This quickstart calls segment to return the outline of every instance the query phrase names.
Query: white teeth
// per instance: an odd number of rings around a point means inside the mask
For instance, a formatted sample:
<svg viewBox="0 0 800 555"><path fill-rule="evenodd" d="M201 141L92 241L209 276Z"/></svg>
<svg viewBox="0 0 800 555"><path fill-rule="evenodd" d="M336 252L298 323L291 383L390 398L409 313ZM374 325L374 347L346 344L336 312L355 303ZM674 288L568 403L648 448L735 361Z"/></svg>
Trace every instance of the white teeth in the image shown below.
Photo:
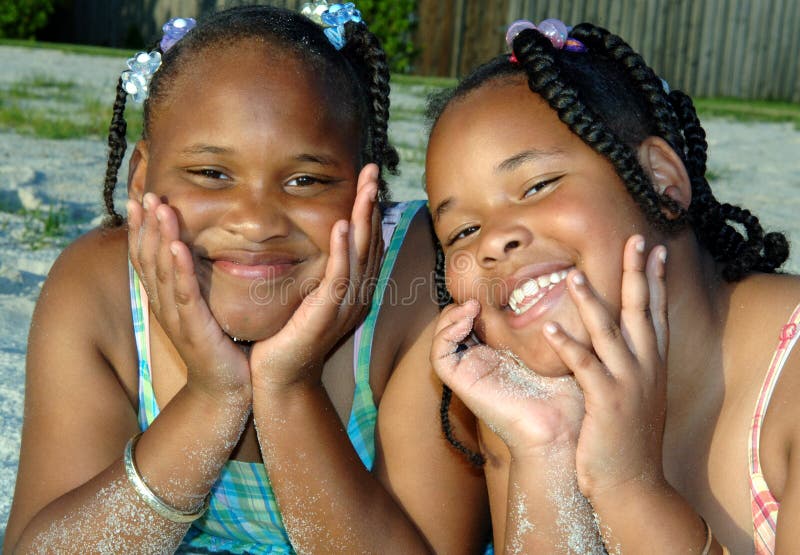
<svg viewBox="0 0 800 555"><path fill-rule="evenodd" d="M548 275L544 275L526 281L513 290L509 297L508 306L518 315L526 312L541 300L551 288L566 278L569 270L563 270L558 272L554 272ZM519 306L524 299L528 299L524 306Z"/></svg>
<svg viewBox="0 0 800 555"><path fill-rule="evenodd" d="M522 290L525 296L530 296L536 293L539 289L538 283L534 280L530 280L523 285Z"/></svg>

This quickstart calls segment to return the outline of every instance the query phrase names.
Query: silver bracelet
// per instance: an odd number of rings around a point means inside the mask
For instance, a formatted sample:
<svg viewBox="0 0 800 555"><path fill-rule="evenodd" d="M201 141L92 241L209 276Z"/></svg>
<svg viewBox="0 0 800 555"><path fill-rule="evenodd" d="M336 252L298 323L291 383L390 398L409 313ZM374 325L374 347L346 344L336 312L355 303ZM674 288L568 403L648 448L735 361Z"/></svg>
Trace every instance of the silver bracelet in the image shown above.
<svg viewBox="0 0 800 555"><path fill-rule="evenodd" d="M134 460L134 448L140 437L141 432L133 436L126 445L124 453L124 462L127 478L142 501L161 516L175 523L190 523L201 517L207 509L210 501L210 494L205 499L200 508L194 511L185 511L172 507L160 499L146 484L137 470Z"/></svg>

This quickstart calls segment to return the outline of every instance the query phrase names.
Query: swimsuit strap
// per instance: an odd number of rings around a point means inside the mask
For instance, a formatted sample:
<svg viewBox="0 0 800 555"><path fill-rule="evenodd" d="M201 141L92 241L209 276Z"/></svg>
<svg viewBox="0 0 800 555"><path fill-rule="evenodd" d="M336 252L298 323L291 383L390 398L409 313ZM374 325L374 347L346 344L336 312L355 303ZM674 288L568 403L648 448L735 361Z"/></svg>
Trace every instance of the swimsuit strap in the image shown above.
<svg viewBox="0 0 800 555"><path fill-rule="evenodd" d="M355 394L347 431L364 465L371 471L374 462L375 454L375 436L374 432L377 412L370 384L370 362L375 328L393 268L411 222L421 208L425 205L425 201L411 201L394 205L387 208L383 217L383 227L385 251L368 315L356 332L354 352Z"/></svg>
<svg viewBox="0 0 800 555"><path fill-rule="evenodd" d="M762 472L759 453L761 430L768 406L784 365L800 335L798 327L800 323L800 305L798 305L781 331L777 347L774 353L758 396L752 422L748 445L751 509L753 520L755 552L759 555L774 553L779 504L770 491Z"/></svg>
<svg viewBox="0 0 800 555"><path fill-rule="evenodd" d="M139 383L138 392L139 402L138 419L141 432L146 430L159 414L159 408L156 401L152 380L150 342L150 332L148 308L148 298L143 286L129 260L128 264L129 272L131 306L135 340L139 363Z"/></svg>

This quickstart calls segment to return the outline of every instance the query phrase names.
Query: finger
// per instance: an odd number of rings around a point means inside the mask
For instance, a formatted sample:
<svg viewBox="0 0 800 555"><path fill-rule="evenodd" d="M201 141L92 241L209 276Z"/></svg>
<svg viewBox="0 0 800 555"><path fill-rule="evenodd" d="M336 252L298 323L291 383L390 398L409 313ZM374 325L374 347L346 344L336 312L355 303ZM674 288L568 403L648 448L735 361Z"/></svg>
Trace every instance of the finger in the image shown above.
<svg viewBox="0 0 800 555"><path fill-rule="evenodd" d="M154 212L161 203L157 196L151 193L146 193L143 198L143 219L138 244L138 258L141 270L139 276L145 288L150 305L157 311L160 304L158 287L157 262L157 256L160 240L159 225Z"/></svg>
<svg viewBox="0 0 800 555"><path fill-rule="evenodd" d="M171 250L171 244L179 239L179 229L177 219L174 212L168 205L161 203L152 210L158 223L158 237L159 241L155 258L156 264L156 274L157 280L155 286L159 300L159 319L165 324L170 326L174 329L179 329L181 324L178 314L175 310L175 287L176 275L175 260Z"/></svg>
<svg viewBox="0 0 800 555"><path fill-rule="evenodd" d="M169 243L167 250L173 259L172 265L174 269L174 290L173 294L174 306L180 323L181 335L193 345L205 345L216 339L224 339L222 331L201 294L191 253L187 246L180 241L175 240Z"/></svg>
<svg viewBox="0 0 800 555"><path fill-rule="evenodd" d="M339 219L331 229L330 244L330 251L326 266L324 275L319 287L310 295L305 298L309 301L326 306L333 306L338 308L347 295L349 283L349 227L348 222Z"/></svg>
<svg viewBox="0 0 800 555"><path fill-rule="evenodd" d="M367 164L360 173L357 188L357 193L351 217L351 227L350 242L351 252L357 255L360 266L364 266L367 260L373 235L372 230L372 223L373 209L377 195L378 185L377 181L378 169L375 164Z"/></svg>
<svg viewBox="0 0 800 555"><path fill-rule="evenodd" d="M600 300L589 284L583 271L572 271L567 277L568 288L571 296L577 307L583 323L591 338L592 346L600 359L612 374L616 375L625 372L635 365L636 361L627 344L618 323L611 315L606 307Z"/></svg>
<svg viewBox="0 0 800 555"><path fill-rule="evenodd" d="M130 198L126 203L128 238L128 246L129 258L137 274L141 275L140 266L138 255L139 236L141 231L143 216L143 208L139 202Z"/></svg>
<svg viewBox="0 0 800 555"><path fill-rule="evenodd" d="M431 361L446 359L457 353L460 343L464 341L472 331L474 320L479 311L479 305L475 300L470 300L461 305L453 305L452 309L441 314L435 328L434 337L431 348Z"/></svg>
<svg viewBox="0 0 800 555"><path fill-rule="evenodd" d="M543 327L543 333L547 342L560 359L572 372L576 380L583 390L588 402L592 398L599 396L604 396L608 394L615 381L614 377L605 366L592 351L569 335L557 324L553 322L547 322Z"/></svg>
<svg viewBox="0 0 800 555"><path fill-rule="evenodd" d="M650 308L658 348L658 352L662 362L666 361L669 343L669 334L666 273L667 248L663 246L656 246L651 252L647 261L647 276L649 288Z"/></svg>
<svg viewBox="0 0 800 555"><path fill-rule="evenodd" d="M623 263L620 326L624 337L634 356L641 360L650 363L657 352L657 345L650 310L650 290L645 270L646 261L645 254L645 239L640 235L633 235L626 243L623 255Z"/></svg>

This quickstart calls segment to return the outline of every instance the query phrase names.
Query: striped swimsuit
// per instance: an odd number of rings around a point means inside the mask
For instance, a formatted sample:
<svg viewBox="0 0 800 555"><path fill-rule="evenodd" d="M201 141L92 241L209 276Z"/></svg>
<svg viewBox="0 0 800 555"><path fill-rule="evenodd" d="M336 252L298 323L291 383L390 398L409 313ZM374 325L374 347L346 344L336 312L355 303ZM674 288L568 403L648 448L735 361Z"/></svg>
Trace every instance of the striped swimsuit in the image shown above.
<svg viewBox="0 0 800 555"><path fill-rule="evenodd" d="M258 554L273 554L294 553L279 512L276 499L263 464L230 460L226 463L213 487L208 511L191 526L177 553L201 553L218 552ZM423 200L387 206L382 220L385 252L370 310L365 320L356 330L354 340L354 366L355 390L347 431L350 440L366 468L371 470L375 455L374 432L377 414L369 381L369 373L374 329L387 284L410 223L420 208L426 205ZM155 419L160 411L154 393L150 363L149 326L147 299L138 277L130 266L130 287L135 337L139 360L139 424L143 432Z"/></svg>
<svg viewBox="0 0 800 555"><path fill-rule="evenodd" d="M784 365L800 335L800 305L798 305L780 334L778 346L771 361L756 404L748 446L750 481L750 493L754 532L755 554L760 555L770 555L774 553L776 538L776 532L779 504L770 491L762 473L759 451L761 429L768 405Z"/></svg>

